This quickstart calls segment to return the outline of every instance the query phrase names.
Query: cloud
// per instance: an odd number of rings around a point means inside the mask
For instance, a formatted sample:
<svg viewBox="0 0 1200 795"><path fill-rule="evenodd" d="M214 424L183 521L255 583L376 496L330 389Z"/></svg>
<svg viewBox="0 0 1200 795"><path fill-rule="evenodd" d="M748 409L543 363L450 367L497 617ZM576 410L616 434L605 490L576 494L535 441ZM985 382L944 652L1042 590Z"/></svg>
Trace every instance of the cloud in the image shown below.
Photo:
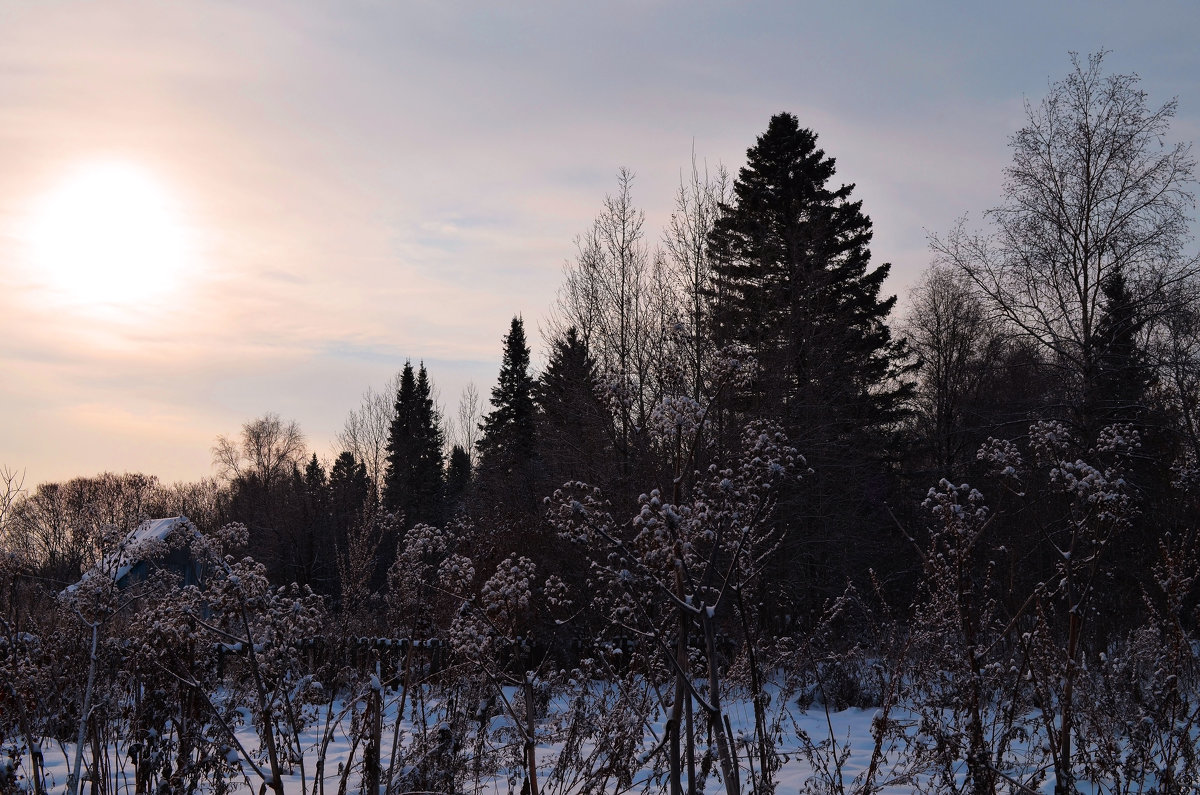
<svg viewBox="0 0 1200 795"><path fill-rule="evenodd" d="M0 465L30 466L33 480L100 469L151 468L168 478L205 475L210 439L269 409L298 420L322 450L367 386L379 387L407 358L424 359L448 404L472 380L485 396L499 364L501 335L518 312L532 332L551 305L575 236L590 224L621 165L635 170L634 199L647 209L646 238L655 245L690 153L735 170L772 113L790 109L815 130L875 222L874 259L896 263L891 290L899 293L926 263L924 232L996 203L1007 135L1020 123L1022 97L1041 95L1049 76L1065 73L1067 50L1113 46L1119 68L1139 68L1152 98L1181 95L1180 133L1200 129L1196 16L1187 3L1163 9L1174 25L1134 7L1104 6L1092 13L1028 2L967 9L903 4L531 3L133 3L8 5L0 35L0 288ZM21 270L20 227L30 201L81 161L114 156L134 158L156 174L180 202L200 261L177 292L122 316L89 316L53 309Z"/></svg>

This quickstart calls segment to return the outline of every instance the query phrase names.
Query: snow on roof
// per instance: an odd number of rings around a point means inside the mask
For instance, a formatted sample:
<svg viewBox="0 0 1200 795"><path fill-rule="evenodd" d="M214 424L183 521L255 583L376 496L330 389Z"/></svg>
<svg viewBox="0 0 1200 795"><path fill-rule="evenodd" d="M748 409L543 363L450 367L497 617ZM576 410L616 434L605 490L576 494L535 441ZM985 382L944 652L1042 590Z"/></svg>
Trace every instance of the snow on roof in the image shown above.
<svg viewBox="0 0 1200 795"><path fill-rule="evenodd" d="M163 541L179 526L187 526L191 524L186 516L181 516L146 520L124 537L117 550L106 555L82 576L81 582L100 572L110 576L114 582L119 582L129 574L136 565L146 559L147 545L157 541ZM76 586L72 584L67 590L74 590Z"/></svg>
<svg viewBox="0 0 1200 795"><path fill-rule="evenodd" d="M120 582L144 556L145 541L164 540L180 525L187 525L187 517L181 516L149 520L145 521L129 534L116 552L104 560L104 569L111 571L109 557L113 557L118 566L113 573L113 581Z"/></svg>

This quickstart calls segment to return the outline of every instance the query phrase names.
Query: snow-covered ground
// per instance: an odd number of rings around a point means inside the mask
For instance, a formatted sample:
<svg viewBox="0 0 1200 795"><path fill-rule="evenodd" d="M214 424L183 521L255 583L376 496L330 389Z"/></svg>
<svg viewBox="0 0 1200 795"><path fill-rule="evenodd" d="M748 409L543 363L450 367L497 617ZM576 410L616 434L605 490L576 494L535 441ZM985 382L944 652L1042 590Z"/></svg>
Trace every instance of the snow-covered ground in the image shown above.
<svg viewBox="0 0 1200 795"><path fill-rule="evenodd" d="M946 791L951 788L931 777L930 760L900 746L915 734L921 718L905 709L894 709L886 716L894 730L877 754L873 729L882 713L874 708L827 711L818 704L802 711L793 703L783 710L777 700L771 722L778 730L775 749L781 765L772 777L777 793L901 793ZM361 739L365 701L349 704L339 697L330 704L310 704L310 722L300 736L300 753L285 761L284 791L288 793L338 793L345 764L350 763L346 793L361 792L364 743ZM458 746L458 767L466 773L458 791L510 795L522 792L521 738L501 709L480 741L477 734ZM581 779L552 773L564 748L561 717L571 709L570 698L553 698L538 723L537 768L541 795L565 795L583 790ZM742 793L756 792L761 769L751 744L740 740L754 735L753 705L746 699L730 698L724 704L737 749ZM419 729L411 696L406 703L406 713L394 735L400 694L384 689L381 759L385 782L395 735L401 740L397 768L413 758L414 736ZM601 791L619 793L668 792L666 777L632 753L631 758L611 759L614 770L631 773L631 780L622 785L610 776ZM64 794L75 752L71 744L44 745L48 792ZM136 791L129 747L118 744L109 748L109 793L124 794ZM264 780L237 750L229 749L229 791L260 793ZM1032 766L1014 774L1022 781L1000 781L999 792L1053 792L1055 782L1049 771L1037 769ZM258 770L270 771L248 710L242 710L243 722L236 732L244 749L258 758ZM1129 789L1080 781L1076 786L1080 793L1154 792L1153 781L1123 782ZM640 752L658 747L663 734L665 716L660 709L647 724ZM420 706L429 717L425 724L436 735L444 706L431 691ZM325 753L323 787L316 781L316 767L327 725L333 725ZM949 777L961 788L967 773L965 761L951 757ZM726 791L716 776L720 766L713 762L703 791L716 794ZM471 748L483 748L488 760L477 768ZM505 688L504 695L510 704L518 704L521 696L514 688ZM1015 752L1026 759L1047 761L1044 753ZM585 743L578 757L586 759L595 748ZM396 794L415 790L397 785L390 790ZM603 753L588 762L596 768ZM862 788L868 777L874 786L868 790Z"/></svg>
<svg viewBox="0 0 1200 795"><path fill-rule="evenodd" d="M874 742L870 730L875 711L856 709L828 713L818 707L794 714L795 728L789 726L789 735L800 729L816 744L825 743L829 759L848 753L839 773L848 790L854 778L865 772ZM814 770L812 757L794 742L779 748L783 768L774 775L780 793L832 789L822 777L839 775L837 769ZM322 736L326 707L322 707L314 723L302 735L305 760L303 775L298 764L291 764L284 783L285 792L316 792L314 768ZM337 792L342 768L351 752L349 711L329 744L325 766L325 792ZM48 791L65 792L74 750L71 745L45 746ZM123 760L124 765L112 771L110 793L134 793L134 775L127 748L114 747L111 757L115 768ZM479 792L490 793L520 792L523 771L503 768L479 781ZM549 772L562 748L558 743L540 742L537 750L539 777L544 791L560 792L562 787L549 780ZM751 703L737 699L727 706L734 735L749 734L754 725ZM665 781L656 781L650 768L635 770L636 760L622 761L633 771L633 791L665 789ZM399 699L391 696L385 710L382 755L385 771L391 753L392 731ZM258 792L263 781L246 762L239 762L243 773L230 782L235 792ZM243 745L252 752L257 752L259 740L248 719L238 732ZM740 769L744 791L749 791L759 770L750 771L743 745ZM908 793L913 789L902 782L883 786L881 793ZM401 741L411 738L412 722L407 719L401 723ZM349 778L349 792L358 792L359 776L357 768ZM709 780L706 791L724 791L718 781ZM492 730L503 729L504 717L494 718ZM362 745L355 750L354 766L361 764ZM345 704L335 700L333 708L335 716ZM662 730L661 721L654 729Z"/></svg>

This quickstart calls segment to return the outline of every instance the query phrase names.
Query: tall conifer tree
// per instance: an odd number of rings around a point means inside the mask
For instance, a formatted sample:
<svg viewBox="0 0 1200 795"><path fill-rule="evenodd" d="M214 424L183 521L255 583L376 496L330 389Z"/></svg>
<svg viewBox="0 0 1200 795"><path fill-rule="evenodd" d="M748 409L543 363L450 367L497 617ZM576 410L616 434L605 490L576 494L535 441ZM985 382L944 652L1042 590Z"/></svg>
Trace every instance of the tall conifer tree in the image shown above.
<svg viewBox="0 0 1200 795"><path fill-rule="evenodd" d="M335 524L344 536L347 529L362 520L364 513L370 506L374 491L364 463L358 461L352 452L343 451L335 461L330 471L329 487L331 510Z"/></svg>
<svg viewBox="0 0 1200 795"><path fill-rule="evenodd" d="M532 458L534 442L534 403L533 394L534 382L529 372L530 350L527 345L522 318L513 317L508 334L503 339L504 350L498 382L491 392L492 411L485 415L479 427L482 435L477 443L481 468L500 467L506 469L525 464Z"/></svg>
<svg viewBox="0 0 1200 795"><path fill-rule="evenodd" d="M747 162L733 185L734 201L716 222L709 240L715 268L716 337L719 343L747 344L762 366L762 374L752 392L751 410L783 419L804 443L844 442L846 436L896 420L910 386L895 384L905 352L902 343L893 340L885 320L897 299L879 296L890 265L871 266L872 226L859 201L850 200L854 185L831 186L836 162L817 147L817 134L800 126L795 116L782 112L771 119L767 130L747 152Z"/></svg>
<svg viewBox="0 0 1200 795"><path fill-rule="evenodd" d="M913 386L902 380L907 368L905 345L893 339L885 320L896 300L879 294L890 266L871 264L872 226L859 201L850 199L854 186L834 184L835 161L817 146L817 134L801 127L794 115L776 114L752 148L733 186L734 199L715 223L709 239L716 281L712 290L717 344L741 343L761 365L756 380L732 399L730 429L755 416L778 419L815 471L794 493L781 496L780 521L787 525L775 580L790 591L800 612L825 600L849 578L883 564L891 552L877 529L888 521L884 506L892 481L883 461ZM781 605L789 601L787 591L778 594Z"/></svg>
<svg viewBox="0 0 1200 795"><path fill-rule="evenodd" d="M1114 422L1136 422L1144 417L1147 403L1147 393L1153 382L1153 373L1138 337L1146 322L1121 270L1116 268L1101 284L1103 313L1097 324L1094 344L1096 361L1090 364L1091 373L1086 373L1080 423L1085 436L1090 440L1103 425Z"/></svg>
<svg viewBox="0 0 1200 795"><path fill-rule="evenodd" d="M384 505L389 509L403 511L408 526L417 522L436 523L442 516L444 440L438 413L433 403L431 386L423 362L415 375L410 360L403 369L395 405L395 414L389 434L387 467L384 488Z"/></svg>
<svg viewBox="0 0 1200 795"><path fill-rule="evenodd" d="M549 360L535 387L535 399L538 410L537 454L544 466L549 488L555 488L568 480L581 480L598 485L607 485L613 453L612 444L612 418L598 396L597 365L591 356L587 345L572 326L551 341Z"/></svg>
<svg viewBox="0 0 1200 795"><path fill-rule="evenodd" d="M472 460L469 452L462 445L454 444L447 464L446 481L446 497L449 504L448 508L452 511L460 504L470 485L472 473Z"/></svg>

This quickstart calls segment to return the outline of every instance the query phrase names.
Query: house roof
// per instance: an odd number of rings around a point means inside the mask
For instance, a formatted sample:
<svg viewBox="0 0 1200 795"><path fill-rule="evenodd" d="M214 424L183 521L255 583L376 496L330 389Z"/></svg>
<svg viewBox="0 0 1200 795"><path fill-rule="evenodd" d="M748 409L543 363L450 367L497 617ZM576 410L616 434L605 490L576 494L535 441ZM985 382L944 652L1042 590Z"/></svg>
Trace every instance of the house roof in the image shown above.
<svg viewBox="0 0 1200 795"><path fill-rule="evenodd" d="M165 540L176 527L191 525L186 516L180 516L146 520L125 536L116 551L107 554L80 577L80 583L100 573L110 576L114 582L118 583L123 579L141 562L146 558L146 543ZM67 591L73 591L78 584L67 587Z"/></svg>
<svg viewBox="0 0 1200 795"><path fill-rule="evenodd" d="M187 525L189 521L186 516L182 516L147 520L127 535L116 552L106 555L100 566L102 570L112 572L114 581L119 582L128 575L132 568L144 559L144 546L146 541L163 540L180 525Z"/></svg>

